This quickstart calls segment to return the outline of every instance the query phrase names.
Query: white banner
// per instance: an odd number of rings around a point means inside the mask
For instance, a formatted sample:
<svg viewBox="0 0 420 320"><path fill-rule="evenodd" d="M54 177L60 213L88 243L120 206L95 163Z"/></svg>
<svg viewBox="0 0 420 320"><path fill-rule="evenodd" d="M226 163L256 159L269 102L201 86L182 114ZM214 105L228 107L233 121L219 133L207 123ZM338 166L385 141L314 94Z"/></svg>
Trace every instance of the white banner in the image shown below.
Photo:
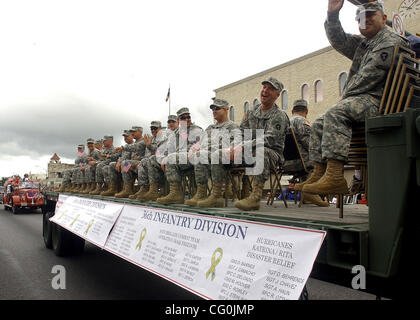
<svg viewBox="0 0 420 320"><path fill-rule="evenodd" d="M69 196L64 196L60 195L56 206L55 215L49 220L63 227L94 244L103 248L111 230L119 216L123 207L122 204L91 199Z"/></svg>
<svg viewBox="0 0 420 320"><path fill-rule="evenodd" d="M303 229L297 228L182 212L178 212L161 209L125 205L106 244L105 249L186 289L206 299L298 299L309 276L319 250L325 237L325 231Z"/></svg>

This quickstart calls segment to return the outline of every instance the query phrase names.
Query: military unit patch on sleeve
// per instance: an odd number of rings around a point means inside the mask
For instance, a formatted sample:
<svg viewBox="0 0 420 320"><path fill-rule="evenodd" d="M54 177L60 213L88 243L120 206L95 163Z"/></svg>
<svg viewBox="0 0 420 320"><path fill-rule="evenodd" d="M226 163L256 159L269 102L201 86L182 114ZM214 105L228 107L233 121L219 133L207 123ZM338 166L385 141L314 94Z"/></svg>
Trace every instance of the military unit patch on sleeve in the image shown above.
<svg viewBox="0 0 420 320"><path fill-rule="evenodd" d="M388 53L386 52L382 52L380 55L383 62L385 62L388 57Z"/></svg>

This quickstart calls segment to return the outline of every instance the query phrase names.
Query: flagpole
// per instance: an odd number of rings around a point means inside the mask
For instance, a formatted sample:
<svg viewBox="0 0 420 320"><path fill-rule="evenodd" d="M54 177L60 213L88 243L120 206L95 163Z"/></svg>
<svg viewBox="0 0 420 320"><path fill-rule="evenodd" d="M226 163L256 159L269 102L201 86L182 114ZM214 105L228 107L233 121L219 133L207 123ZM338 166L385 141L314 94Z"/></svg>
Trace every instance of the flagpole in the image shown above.
<svg viewBox="0 0 420 320"><path fill-rule="evenodd" d="M171 102L170 87L170 83L169 85L169 114L168 115L172 114L171 113Z"/></svg>

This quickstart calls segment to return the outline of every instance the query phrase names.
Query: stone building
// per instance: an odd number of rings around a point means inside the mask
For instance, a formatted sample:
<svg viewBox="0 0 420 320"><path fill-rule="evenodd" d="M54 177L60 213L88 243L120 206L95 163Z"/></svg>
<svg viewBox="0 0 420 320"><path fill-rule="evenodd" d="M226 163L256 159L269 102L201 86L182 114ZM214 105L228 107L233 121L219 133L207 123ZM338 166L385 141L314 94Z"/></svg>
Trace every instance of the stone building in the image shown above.
<svg viewBox="0 0 420 320"><path fill-rule="evenodd" d="M241 122L244 112L258 103L261 86L261 82L271 76L280 80L285 87L276 103L291 116L291 108L293 101L302 98L308 101L309 105L308 119L312 122L338 101L350 67L351 61L337 52L330 46L261 72L214 90L217 98L225 99L231 103L229 118L237 123ZM405 29L415 34L420 32L420 1L406 0L384 0L387 17L392 20L393 12L400 14L404 22Z"/></svg>
<svg viewBox="0 0 420 320"><path fill-rule="evenodd" d="M74 164L69 164L61 163L60 157L55 153L51 159L48 165L48 177L47 179L49 188L50 187L57 186L61 185L61 184L63 180L63 172L74 167Z"/></svg>

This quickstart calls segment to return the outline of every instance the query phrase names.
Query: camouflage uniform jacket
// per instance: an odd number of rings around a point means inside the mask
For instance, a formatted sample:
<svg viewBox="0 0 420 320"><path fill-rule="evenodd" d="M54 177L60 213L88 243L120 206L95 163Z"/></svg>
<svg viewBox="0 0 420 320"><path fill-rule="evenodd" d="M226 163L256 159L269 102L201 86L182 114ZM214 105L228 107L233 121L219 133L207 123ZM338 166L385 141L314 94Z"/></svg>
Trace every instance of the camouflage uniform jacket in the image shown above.
<svg viewBox="0 0 420 320"><path fill-rule="evenodd" d="M88 156L89 157L93 158L95 162L96 161L100 161L101 160L100 153L101 155L101 151L95 148L91 151L89 151Z"/></svg>
<svg viewBox="0 0 420 320"><path fill-rule="evenodd" d="M130 145L126 145L128 146L123 149L128 152L131 152L131 159L133 160L135 159L140 160L144 158L145 156L146 146L142 137L141 139Z"/></svg>
<svg viewBox="0 0 420 320"><path fill-rule="evenodd" d="M170 134L168 137L167 146L168 154L175 152L180 152L189 151L192 145L199 141L201 136L203 132L202 128L194 124L190 124L192 125L188 128L179 126L175 131L174 129L174 134Z"/></svg>
<svg viewBox="0 0 420 320"><path fill-rule="evenodd" d="M129 146L133 144L133 143L131 144L126 144L121 152L119 159L118 157L118 162L121 162L125 160L130 160L132 155L132 152L127 150Z"/></svg>
<svg viewBox="0 0 420 320"><path fill-rule="evenodd" d="M111 156L114 152L114 146L112 146L108 148L104 147L103 148L101 151L101 155L109 155ZM101 157L101 160L98 162L109 164L111 162L111 158L107 158Z"/></svg>
<svg viewBox="0 0 420 320"><path fill-rule="evenodd" d="M254 110L247 111L245 118L240 124L240 128L242 131L246 129L252 129L252 141L245 141L244 144L251 143L254 148L256 145L256 129L264 129L264 147L269 148L277 152L282 156L283 154L285 137L290 125L288 116L284 111L280 110L276 104L264 114L261 109L261 104L258 104Z"/></svg>
<svg viewBox="0 0 420 320"><path fill-rule="evenodd" d="M409 47L408 43L404 38L389 30L386 26L371 39L368 40L362 36L346 34L342 27L337 14L328 14L328 17L324 25L328 39L334 49L353 61L343 92L342 99L352 96L363 94L368 94L372 99L372 103L378 105L381 98L388 71L391 66L394 48L397 45Z"/></svg>
<svg viewBox="0 0 420 320"><path fill-rule="evenodd" d="M290 125L293 129L295 133L297 142L298 142L301 153L303 158L308 158L309 152L309 142L312 130L309 122L306 118L299 115L293 115L290 119Z"/></svg>
<svg viewBox="0 0 420 320"><path fill-rule="evenodd" d="M152 135L151 144L151 145L147 147L146 145L145 150L145 157L151 157L149 156L154 155L157 149L157 137L153 136ZM158 131L161 132L162 130Z"/></svg>
<svg viewBox="0 0 420 320"><path fill-rule="evenodd" d="M223 147L226 148L227 146L222 145L223 141L221 136L225 133L229 134L230 138L230 146L233 146L237 140L237 143L241 142L242 134L239 126L232 121L228 120L222 123L216 123L208 126L200 139L200 150L207 147L209 152L213 150L217 150ZM212 141L212 130L220 130L220 135L221 135L217 141ZM207 142L207 146L203 144Z"/></svg>

